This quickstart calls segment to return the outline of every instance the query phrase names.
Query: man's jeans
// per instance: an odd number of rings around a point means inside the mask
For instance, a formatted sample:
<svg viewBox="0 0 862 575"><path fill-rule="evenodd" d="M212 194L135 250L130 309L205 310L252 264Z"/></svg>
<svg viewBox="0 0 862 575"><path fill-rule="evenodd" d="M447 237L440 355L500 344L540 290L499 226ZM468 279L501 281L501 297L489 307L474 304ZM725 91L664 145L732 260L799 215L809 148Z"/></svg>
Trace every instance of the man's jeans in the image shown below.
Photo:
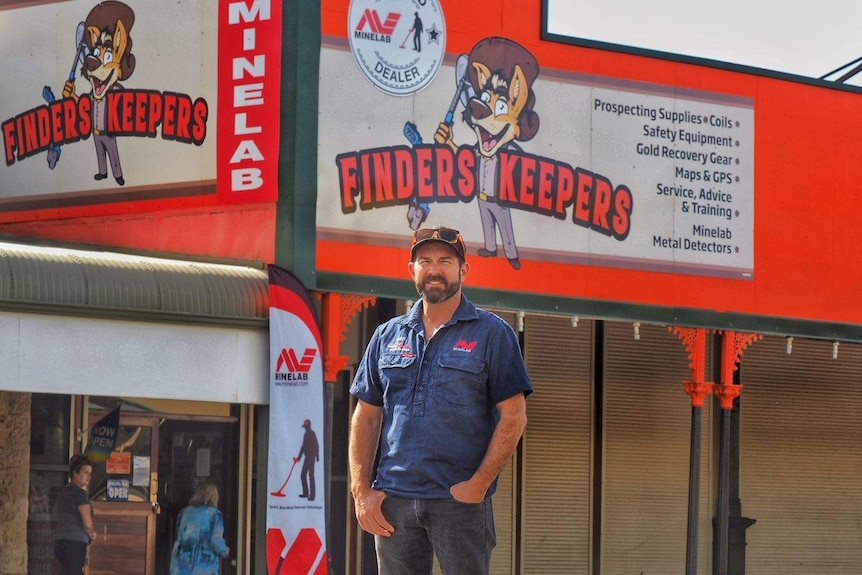
<svg viewBox="0 0 862 575"><path fill-rule="evenodd" d="M432 575L433 558L435 554L444 575L480 575L489 573L491 551L496 544L492 505L490 497L480 504L468 504L449 499L410 499L388 496L383 500L382 513L396 530L390 537L375 536L377 558L380 575Z"/></svg>

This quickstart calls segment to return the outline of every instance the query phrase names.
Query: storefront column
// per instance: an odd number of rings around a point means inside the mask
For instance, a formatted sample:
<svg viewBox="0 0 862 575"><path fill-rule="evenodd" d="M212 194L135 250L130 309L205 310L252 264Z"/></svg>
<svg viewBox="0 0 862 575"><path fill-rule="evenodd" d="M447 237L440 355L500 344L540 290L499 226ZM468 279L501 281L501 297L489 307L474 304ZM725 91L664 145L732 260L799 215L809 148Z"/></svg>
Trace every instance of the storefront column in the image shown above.
<svg viewBox="0 0 862 575"><path fill-rule="evenodd" d="M742 385L734 383L733 376L745 348L751 343L763 337L759 334L748 334L725 330L722 334L721 355L720 384L714 387L714 393L719 402L721 410L720 429L718 498L716 525L714 575L729 575L728 567L729 553L729 495L730 487L732 411L735 399L741 394Z"/></svg>
<svg viewBox="0 0 862 575"><path fill-rule="evenodd" d="M31 396L27 393L0 391L0 540L2 547L0 554L0 575L23 575L27 573L27 542L28 498L30 458L30 416Z"/></svg>
<svg viewBox="0 0 862 575"><path fill-rule="evenodd" d="M691 381L683 382L686 393L691 397L691 420L690 456L687 535L686 548L686 575L697 575L699 498L700 494L700 472L702 421L702 411L706 397L712 392L713 384L705 381L706 349L707 332L705 328L691 328L671 327L670 329L681 339L688 352L692 374Z"/></svg>
<svg viewBox="0 0 862 575"><path fill-rule="evenodd" d="M346 338L348 329L355 315L365 308L376 304L377 298L347 294L323 293L322 298L322 332L327 405L327 440L325 461L329 462L325 469L327 510L330 526L327 536L327 551L331 566L346 564L348 551L348 529L344 518L351 515L347 463L345 455L338 457L333 454L347 454L347 438L346 425L349 420L347 391L350 381L348 369L350 357L341 354L340 345ZM341 572L336 568L332 572Z"/></svg>

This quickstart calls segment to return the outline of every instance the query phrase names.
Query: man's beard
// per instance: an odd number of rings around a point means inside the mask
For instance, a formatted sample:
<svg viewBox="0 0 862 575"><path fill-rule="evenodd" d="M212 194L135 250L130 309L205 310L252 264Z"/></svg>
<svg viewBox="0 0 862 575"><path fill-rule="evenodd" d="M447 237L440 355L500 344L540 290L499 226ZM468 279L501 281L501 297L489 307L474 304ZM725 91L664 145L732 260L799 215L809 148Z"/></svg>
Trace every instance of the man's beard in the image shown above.
<svg viewBox="0 0 862 575"><path fill-rule="evenodd" d="M446 281L445 277L439 276L428 276L415 284L418 293L426 302L434 304L445 302L457 293L461 286L460 280L450 284ZM426 283L431 280L441 282L442 285L436 285L432 287L428 287Z"/></svg>

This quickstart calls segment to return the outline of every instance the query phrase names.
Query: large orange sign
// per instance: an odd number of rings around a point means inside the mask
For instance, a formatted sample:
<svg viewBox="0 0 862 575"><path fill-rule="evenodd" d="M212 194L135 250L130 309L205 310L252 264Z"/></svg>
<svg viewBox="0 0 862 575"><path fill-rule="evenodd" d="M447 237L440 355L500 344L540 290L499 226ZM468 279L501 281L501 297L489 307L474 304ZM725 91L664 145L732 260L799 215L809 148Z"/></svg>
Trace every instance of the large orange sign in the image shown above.
<svg viewBox="0 0 862 575"><path fill-rule="evenodd" d="M418 226L442 224L462 230L473 266L468 284L482 288L562 298L832 322L862 323L862 309L853 296L862 279L858 250L860 210L853 191L862 177L856 140L862 118L862 96L841 87L606 51L542 40L540 2L513 4L492 0L481 6L443 3L447 39L443 66L431 84L412 94L384 95L364 77L352 48L348 0L323 1L318 157L317 268L325 285L327 275L356 277L355 286L370 286L376 278L406 280L408 234ZM407 28L369 39L397 51ZM413 20L413 8L409 19L379 13L380 20Z"/></svg>

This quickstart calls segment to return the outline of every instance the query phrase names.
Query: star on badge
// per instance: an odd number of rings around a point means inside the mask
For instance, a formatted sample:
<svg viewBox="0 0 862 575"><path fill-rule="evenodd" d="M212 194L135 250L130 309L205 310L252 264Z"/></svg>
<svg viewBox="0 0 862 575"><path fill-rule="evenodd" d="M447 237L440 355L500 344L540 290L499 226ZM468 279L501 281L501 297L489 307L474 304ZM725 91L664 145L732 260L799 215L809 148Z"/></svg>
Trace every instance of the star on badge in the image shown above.
<svg viewBox="0 0 862 575"><path fill-rule="evenodd" d="M436 25L432 23L432 27L428 31L428 37L429 41L434 43L439 44L439 36L441 32L436 29Z"/></svg>

